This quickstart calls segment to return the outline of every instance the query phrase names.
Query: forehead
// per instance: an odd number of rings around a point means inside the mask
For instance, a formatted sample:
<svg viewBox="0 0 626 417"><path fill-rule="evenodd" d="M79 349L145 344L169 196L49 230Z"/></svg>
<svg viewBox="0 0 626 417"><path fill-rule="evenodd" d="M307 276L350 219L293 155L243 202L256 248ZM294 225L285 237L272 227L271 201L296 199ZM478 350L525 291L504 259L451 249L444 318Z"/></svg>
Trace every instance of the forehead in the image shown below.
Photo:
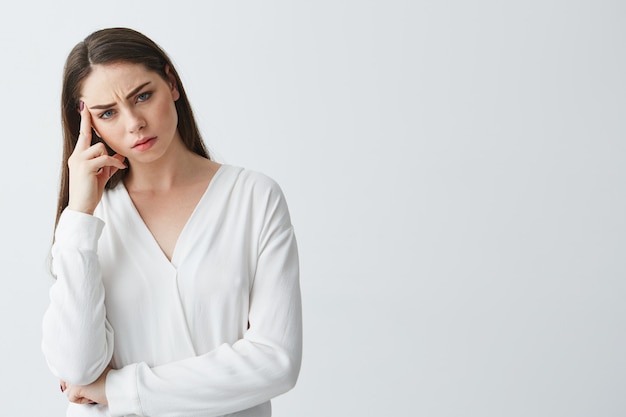
<svg viewBox="0 0 626 417"><path fill-rule="evenodd" d="M162 78L154 72L147 69L144 65L124 62L101 65L94 65L91 72L83 81L81 85L81 97L86 101L110 98L120 95L125 97L125 93L148 81L154 81Z"/></svg>

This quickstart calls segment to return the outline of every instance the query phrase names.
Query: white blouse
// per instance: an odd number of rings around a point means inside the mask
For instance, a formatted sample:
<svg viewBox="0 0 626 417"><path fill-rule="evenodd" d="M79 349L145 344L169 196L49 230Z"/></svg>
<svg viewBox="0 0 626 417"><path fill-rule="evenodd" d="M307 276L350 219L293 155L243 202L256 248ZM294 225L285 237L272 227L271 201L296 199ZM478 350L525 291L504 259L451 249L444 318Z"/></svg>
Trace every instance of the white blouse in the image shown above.
<svg viewBox="0 0 626 417"><path fill-rule="evenodd" d="M181 233L169 262L135 208L123 184L106 191L93 216L65 209L59 221L52 250L52 270L57 278L50 291L50 304L44 316L42 348L51 371L63 381L83 385L91 383L111 364L106 383L107 406L70 404L67 416L136 416L205 417L226 415L267 417L271 415L270 399L293 388L299 372L302 350L302 325L297 246L286 202L278 185L265 175L223 164L213 178Z"/></svg>

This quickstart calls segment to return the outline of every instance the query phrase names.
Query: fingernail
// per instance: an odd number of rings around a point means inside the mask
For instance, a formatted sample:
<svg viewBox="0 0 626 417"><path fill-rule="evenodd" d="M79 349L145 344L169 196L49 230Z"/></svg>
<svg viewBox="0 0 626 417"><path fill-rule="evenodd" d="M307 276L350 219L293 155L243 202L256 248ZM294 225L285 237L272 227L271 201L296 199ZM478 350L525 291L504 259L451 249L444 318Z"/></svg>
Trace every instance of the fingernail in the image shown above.
<svg viewBox="0 0 626 417"><path fill-rule="evenodd" d="M83 111L84 107L84 102L82 101L80 101L79 108L81 112Z"/></svg>

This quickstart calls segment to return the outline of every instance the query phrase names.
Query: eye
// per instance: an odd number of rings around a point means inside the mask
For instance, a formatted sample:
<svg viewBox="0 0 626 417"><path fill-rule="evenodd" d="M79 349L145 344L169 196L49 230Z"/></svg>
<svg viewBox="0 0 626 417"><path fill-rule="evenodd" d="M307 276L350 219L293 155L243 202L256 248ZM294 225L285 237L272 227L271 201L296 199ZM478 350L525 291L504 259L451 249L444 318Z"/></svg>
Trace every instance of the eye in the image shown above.
<svg viewBox="0 0 626 417"><path fill-rule="evenodd" d="M147 100L151 97L152 93L153 92L146 92L142 93L137 96L137 100L138 102L142 102Z"/></svg>
<svg viewBox="0 0 626 417"><path fill-rule="evenodd" d="M107 110L99 115L99 118L102 119L110 119L113 115L114 114L113 110Z"/></svg>

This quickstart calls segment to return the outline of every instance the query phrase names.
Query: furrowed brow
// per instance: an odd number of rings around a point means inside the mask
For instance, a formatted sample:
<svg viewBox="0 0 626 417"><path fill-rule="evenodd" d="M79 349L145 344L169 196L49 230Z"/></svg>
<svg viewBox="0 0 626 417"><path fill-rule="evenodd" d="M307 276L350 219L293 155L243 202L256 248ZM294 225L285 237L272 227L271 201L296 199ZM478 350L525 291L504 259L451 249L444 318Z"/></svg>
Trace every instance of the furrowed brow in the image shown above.
<svg viewBox="0 0 626 417"><path fill-rule="evenodd" d="M141 90L152 82L149 81L147 82L142 84L131 91L126 97L126 99L130 99L131 98ZM92 109L96 109L99 110L103 109L107 109L115 106L115 103L111 103L113 104L108 104L91 106L88 108Z"/></svg>
<svg viewBox="0 0 626 417"><path fill-rule="evenodd" d="M152 82L149 81L147 82L142 84L130 92L126 97L126 99L130 99L142 89L146 86Z"/></svg>

